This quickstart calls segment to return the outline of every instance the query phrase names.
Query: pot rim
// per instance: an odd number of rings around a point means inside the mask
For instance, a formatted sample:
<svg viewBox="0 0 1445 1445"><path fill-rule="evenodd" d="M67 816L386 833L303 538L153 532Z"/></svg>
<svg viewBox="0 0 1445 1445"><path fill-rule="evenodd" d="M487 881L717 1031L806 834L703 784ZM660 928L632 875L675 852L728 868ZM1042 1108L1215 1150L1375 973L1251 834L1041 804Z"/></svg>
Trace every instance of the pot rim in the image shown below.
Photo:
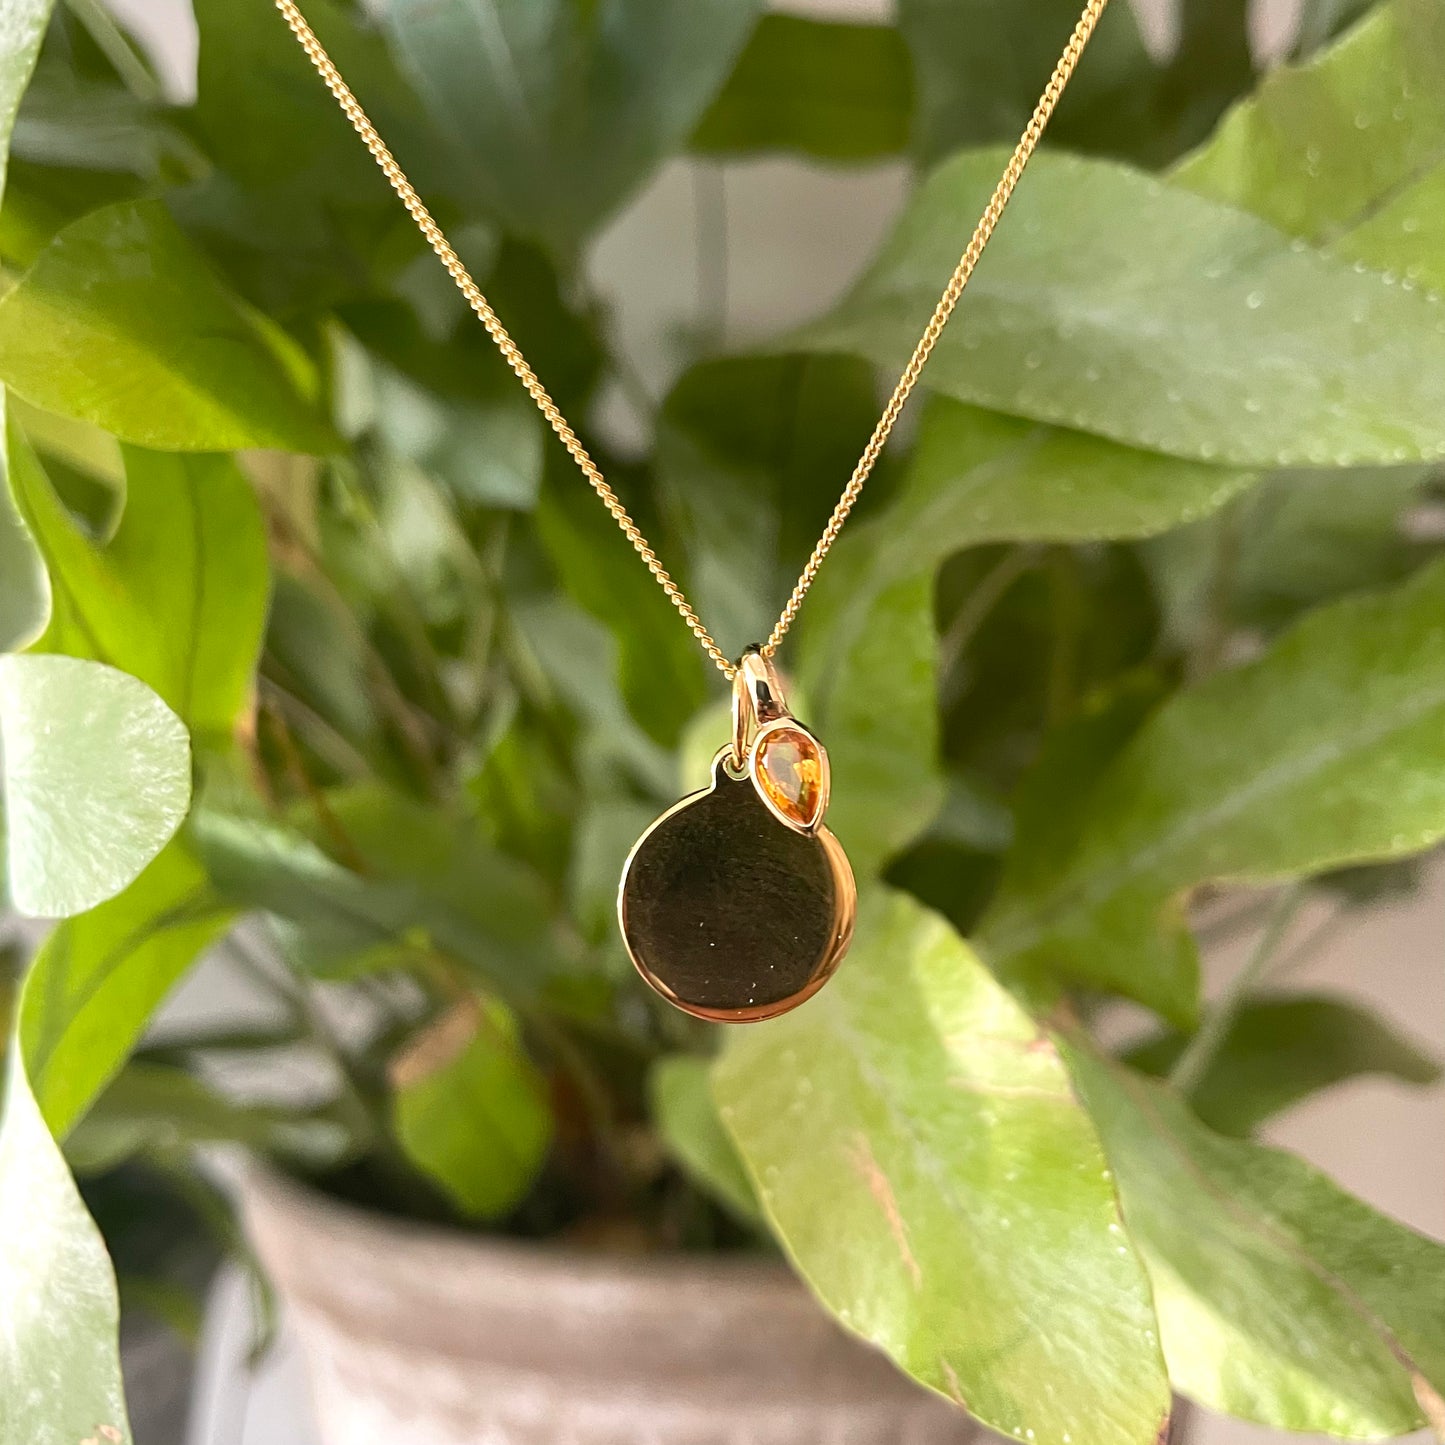
<svg viewBox="0 0 1445 1445"><path fill-rule="evenodd" d="M398 1236L435 1259L488 1257L499 1264L527 1272L541 1283L604 1286L619 1282L634 1291L652 1284L669 1295L679 1283L776 1291L781 1301L807 1292L806 1283L783 1256L673 1251L652 1253L612 1252L438 1224L375 1210L335 1195L263 1159L247 1157L237 1174L240 1199L248 1217L258 1205L265 1214L298 1220L304 1228L375 1240L378 1248L396 1248Z"/></svg>

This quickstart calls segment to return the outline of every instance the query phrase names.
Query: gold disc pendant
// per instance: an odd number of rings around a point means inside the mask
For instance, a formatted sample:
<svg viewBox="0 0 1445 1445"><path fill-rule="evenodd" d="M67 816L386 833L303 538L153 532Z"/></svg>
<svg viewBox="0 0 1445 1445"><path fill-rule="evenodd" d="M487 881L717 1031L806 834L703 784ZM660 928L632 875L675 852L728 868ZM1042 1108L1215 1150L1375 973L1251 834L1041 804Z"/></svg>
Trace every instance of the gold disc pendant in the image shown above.
<svg viewBox="0 0 1445 1445"><path fill-rule="evenodd" d="M748 1022L776 1016L804 1002L826 982L841 961L853 934L857 888L842 846L823 823L829 796L828 759L822 744L788 713L772 666L755 647L742 656L733 682L734 740L713 757L711 787L682 799L654 822L635 844L623 868L618 897L620 928L632 961L646 982L673 1005L695 1016L718 1022Z"/></svg>

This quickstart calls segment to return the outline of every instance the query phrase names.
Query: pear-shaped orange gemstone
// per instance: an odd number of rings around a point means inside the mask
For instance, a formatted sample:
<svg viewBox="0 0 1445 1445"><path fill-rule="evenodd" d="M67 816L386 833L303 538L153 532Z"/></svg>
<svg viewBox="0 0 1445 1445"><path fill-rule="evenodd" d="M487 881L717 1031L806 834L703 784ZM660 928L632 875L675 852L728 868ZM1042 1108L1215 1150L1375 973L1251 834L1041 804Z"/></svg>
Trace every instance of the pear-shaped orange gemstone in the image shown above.
<svg viewBox="0 0 1445 1445"><path fill-rule="evenodd" d="M781 815L803 828L811 828L819 821L824 802L824 761L820 746L810 735L799 728L785 727L765 734L759 741L756 765L757 780L767 798Z"/></svg>

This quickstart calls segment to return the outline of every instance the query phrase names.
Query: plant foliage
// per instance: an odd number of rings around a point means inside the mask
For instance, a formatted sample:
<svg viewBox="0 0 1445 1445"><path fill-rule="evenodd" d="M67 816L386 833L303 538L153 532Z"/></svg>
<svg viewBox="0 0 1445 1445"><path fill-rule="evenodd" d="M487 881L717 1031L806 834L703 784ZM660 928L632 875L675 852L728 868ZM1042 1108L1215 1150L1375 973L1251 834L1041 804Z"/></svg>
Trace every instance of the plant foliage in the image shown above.
<svg viewBox="0 0 1445 1445"><path fill-rule="evenodd" d="M0 1139L0 1434L7 1440L125 1442L114 1272L76 1186L123 1164L185 1178L202 1146L231 1139L375 1208L552 1241L624 1231L649 1248L781 1248L828 1311L994 1429L1038 1445L1153 1445L1176 1393L1271 1426L1372 1438L1445 1423L1445 1252L1254 1136L1278 1110L1362 1072L1424 1085L1439 1075L1430 1052L1351 1000L1266 981L1301 899L1342 916L1414 883L1410 862L1445 836L1445 560L1410 520L1435 499L1445 447L1445 26L1436 0L1309 5L1294 59L1256 79L1239 3L1185 3L1177 51L1154 56L1117 2L925 372L917 404L805 607L786 659L833 761L835 825L863 888L858 941L836 982L793 1016L720 1036L643 997L611 922L617 868L641 826L689 784L728 726L702 655L517 387L266 0L198 0L199 95L170 105L145 56L93 3L6 7L0 127L8 167L0 228L0 370L8 416L0 526L0 701L7 900L19 912L59 918L13 996ZM766 15L746 0L393 0L376 8L312 0L315 26L543 378L729 650L765 634L851 469L1076 15L1072 0L901 0L896 26ZM912 182L888 239L844 297L807 325L722 355L693 338L653 408L589 283L591 243L666 163L712 171L763 158L824 167L891 164ZM153 1031L167 991L209 950L261 994L269 1022ZM1222 893L1242 909L1277 894L1252 970L1215 1001L1200 997L1201 903ZM324 1061L325 1096L282 1105L216 1085L218 1057L280 1052ZM1158 1017L1117 1057L1084 1023L1126 998ZM633 393L642 446L606 423L617 390Z"/></svg>

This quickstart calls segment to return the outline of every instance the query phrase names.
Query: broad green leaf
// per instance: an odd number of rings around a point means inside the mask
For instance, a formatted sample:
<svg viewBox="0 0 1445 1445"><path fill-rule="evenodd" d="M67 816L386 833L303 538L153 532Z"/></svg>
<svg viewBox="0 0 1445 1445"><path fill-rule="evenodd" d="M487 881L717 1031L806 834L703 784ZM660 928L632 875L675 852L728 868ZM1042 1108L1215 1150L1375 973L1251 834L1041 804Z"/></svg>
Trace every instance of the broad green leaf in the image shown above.
<svg viewBox="0 0 1445 1445"><path fill-rule="evenodd" d="M106 206L63 230L0 304L0 379L32 405L96 423L125 441L166 450L217 451L264 447L318 453L331 449L334 436L308 393L314 382L300 349L272 324L249 310L222 286L157 202Z"/></svg>
<svg viewBox="0 0 1445 1445"><path fill-rule="evenodd" d="M545 424L484 331L468 316L462 318L457 332L446 344L424 334L411 309L399 303L372 303L345 308L341 320L371 354L369 425L390 450L417 463L451 490L458 501L523 510L534 505L541 480Z"/></svg>
<svg viewBox="0 0 1445 1445"><path fill-rule="evenodd" d="M761 356L709 360L689 369L669 393L657 421L656 462L662 504L687 545L691 590L700 611L730 656L767 636L872 431L877 412L874 377L868 365L846 358Z"/></svg>
<svg viewBox="0 0 1445 1445"><path fill-rule="evenodd" d="M1114 543L1076 546L1023 544L964 552L939 573L938 602L944 672L941 687L947 701L943 747L952 767L975 773L1004 794L1017 786L1051 733L1114 691L1134 671L1174 673L1178 661L1159 654L1155 596L1133 546Z"/></svg>
<svg viewBox="0 0 1445 1445"><path fill-rule="evenodd" d="M1251 482L1248 473L1168 458L935 398L925 410L913 459L896 500L873 521L856 523L836 547L803 614L801 669L820 735L829 749L835 783L829 822L853 855L855 867L866 870L922 833L939 798L933 575L949 555L989 541L1072 541L1146 535L1210 513Z"/></svg>
<svg viewBox="0 0 1445 1445"><path fill-rule="evenodd" d="M569 457L549 458L547 480L536 514L539 537L566 592L608 630L607 650L615 655L616 680L609 685L614 693L618 686L637 725L654 741L669 747L705 697L711 666L681 619L612 520L585 487L580 487ZM611 659L592 657L589 673Z"/></svg>
<svg viewBox="0 0 1445 1445"><path fill-rule="evenodd" d="M1413 285L1445 288L1445 22L1434 0L1387 0L1329 49L1302 64L1282 67L1265 79L1254 97L1236 107L1213 139L1179 169L1178 179L1191 188L1253 211L1281 228Z"/></svg>
<svg viewBox="0 0 1445 1445"><path fill-rule="evenodd" d="M11 137L22 98L35 68L54 0L10 0L0 12L0 192L3 192Z"/></svg>
<svg viewBox="0 0 1445 1445"><path fill-rule="evenodd" d="M195 0L199 47L196 103L183 115L198 145L217 168L201 181L167 198L182 227L199 239L248 297L273 316L313 315L331 305L389 289L394 274L412 258L428 257L422 239L274 5ZM466 182L391 59L383 36L365 10L329 0L309 0L306 17L417 187L452 229L454 202L466 199Z"/></svg>
<svg viewBox="0 0 1445 1445"><path fill-rule="evenodd" d="M1381 270L1389 280L1399 275L1403 286L1424 285L1438 293L1445 288L1445 161L1339 241L1334 249L1340 254Z"/></svg>
<svg viewBox="0 0 1445 1445"><path fill-rule="evenodd" d="M923 378L930 389L1011 414L1064 425L1158 453L1243 466L1376 464L1445 456L1445 434L1435 380L1445 362L1445 310L1435 296L1402 287L1293 241L1251 215L1115 164L1043 153L1033 161L969 287L958 316L939 340ZM997 151L963 154L938 168L915 194L882 254L834 312L786 341L787 347L846 352L901 371L1004 161Z"/></svg>
<svg viewBox="0 0 1445 1445"><path fill-rule="evenodd" d="M259 196L282 195L295 204L348 205L369 201L373 211L394 203L374 162L274 6L235 5L226 0L195 0L199 47L196 102L189 118L199 141L220 169ZM365 13L331 0L309 0L307 18L373 120L410 170L420 153L430 157L426 128L417 122L415 100L390 57L384 36L368 24ZM310 224L318 218L308 209L304 219ZM436 178L418 174L418 184ZM264 74L265 86L254 83Z"/></svg>
<svg viewBox="0 0 1445 1445"><path fill-rule="evenodd" d="M590 764L613 786L617 766L645 784L645 790L663 798L676 792L673 759L668 751L642 730L621 690L627 672L618 639L604 624L559 597L518 605L515 616L519 631L553 695L578 719L582 733L579 762ZM529 754L537 749L535 735L525 749L521 735L517 740L518 765L532 769L529 787L547 781ZM639 665L637 691L645 706L645 676L641 673L642 649L638 648L627 660ZM680 666L690 662L700 676L701 667L683 651L675 655ZM553 802L570 817L572 810L559 792ZM485 787L485 772L478 775L478 787ZM570 780L557 778L559 786L571 787ZM555 772L559 763L554 755L550 765ZM503 758L509 768L515 760Z"/></svg>
<svg viewBox="0 0 1445 1445"><path fill-rule="evenodd" d="M998 1430L1045 1445L1152 1445L1167 1420L1169 1401L1144 1272L1124 1236L1102 1150L1054 1049L946 924L904 895L876 891L864 904L853 949L836 979L807 1006L781 1019L729 1034L715 1073L714 1092L774 1230L815 1293L846 1326L883 1348L908 1372Z"/></svg>
<svg viewBox="0 0 1445 1445"><path fill-rule="evenodd" d="M473 878L470 897L457 898L469 853L459 846L441 877L429 878L427 868L436 856L434 842L415 854L406 871L377 878L341 866L300 834L262 821L202 810L193 821L194 837L209 877L222 897L236 906L265 910L284 922L283 936L295 960L322 975L395 965L399 955L415 955L433 948L447 953L508 996L533 994L557 967L558 953L546 931L548 917L533 918L511 893L507 876L500 868ZM494 915L485 911L493 889L504 905ZM398 833L396 845L404 849L410 831ZM484 852L475 855L491 868Z"/></svg>
<svg viewBox="0 0 1445 1445"><path fill-rule="evenodd" d="M0 487L0 651L18 650L29 644L44 631L51 609L51 595L48 576L34 541L17 508L10 485L11 463L7 458L5 469L7 484Z"/></svg>
<svg viewBox="0 0 1445 1445"><path fill-rule="evenodd" d="M1247 27L1247 0L1184 0L1169 9L1175 25L1168 56L1153 56L1147 48L1132 6L1111 6L1098 25L1048 126L1048 141L1070 151L1108 154L1156 168L1203 139L1229 102L1249 88L1253 75ZM1015 141L1024 130L1083 8L1077 0L900 0L898 21L911 49L918 79L919 107L913 147L924 159L935 160L963 146Z"/></svg>
<svg viewBox="0 0 1445 1445"><path fill-rule="evenodd" d="M463 0L392 0L387 15L398 52L435 123L468 158L485 202L509 231L542 241L563 259L572 257L582 239L636 190L660 161L684 144L705 107L724 82L756 19L757 0L598 0L582 6L571 0L491 0L483 6Z"/></svg>
<svg viewBox="0 0 1445 1445"><path fill-rule="evenodd" d="M86 1211L73 1180L31 1094L18 1047L7 1050L7 1082L0 1120L0 1298L5 1299L6 1327L0 1334L0 1439L35 1445L73 1445L88 1438L111 1445L131 1445L118 1356L119 1307L114 1273L100 1233Z"/></svg>
<svg viewBox="0 0 1445 1445"><path fill-rule="evenodd" d="M391 1065L393 1118L398 1140L414 1164L435 1181L467 1218L494 1219L504 1215L522 1199L540 1167L550 1144L553 1124L544 1080L523 1051L514 1016L495 1000L470 1000L449 1012L419 1036Z"/></svg>
<svg viewBox="0 0 1445 1445"><path fill-rule="evenodd" d="M1170 681L1156 672L1145 669L1119 677L1110 687L1085 700L1074 715L1046 735L1011 799L1012 839L1080 827L1087 821L1092 788L1171 690Z"/></svg>
<svg viewBox="0 0 1445 1445"><path fill-rule="evenodd" d="M1365 237L1412 239L1411 216L1433 219L1419 202L1438 193L1445 164L1445 19L1434 0L1388 0L1328 50L1301 65L1282 65L1262 82L1257 93L1230 113L1210 142L1179 169L1176 179L1194 190L1253 211L1287 233L1374 261ZM1445 255L1437 248L1418 252L1436 277L1445 269Z"/></svg>
<svg viewBox="0 0 1445 1445"><path fill-rule="evenodd" d="M155 90L154 81L124 83L107 66L104 74L86 64L81 52L88 48L90 33L74 22L63 5L16 117L11 144L13 158L26 162L29 174L35 166L151 181L173 180L188 170L189 154L154 94L138 95L141 83Z"/></svg>
<svg viewBox="0 0 1445 1445"><path fill-rule="evenodd" d="M609 943L617 937L617 901L619 882L627 856L660 811L658 804L640 803L628 797L601 797L586 805L577 823L568 881L572 912L585 936L595 943Z"/></svg>
<svg viewBox="0 0 1445 1445"><path fill-rule="evenodd" d="M0 743L3 747L8 876L11 900L22 913L55 918L85 911L124 889L165 845L187 813L191 788L191 749L184 725L149 688L134 678L102 664L65 657L26 654L0 657Z"/></svg>
<svg viewBox="0 0 1445 1445"><path fill-rule="evenodd" d="M1372 7L1372 0L1304 0L1300 13L1298 30L1292 54L1298 58L1308 57L1357 21Z"/></svg>
<svg viewBox="0 0 1445 1445"><path fill-rule="evenodd" d="M1194 1112L1214 1130L1230 1136L1245 1137L1266 1120L1316 1092L1361 1075L1382 1075L1405 1083L1428 1084L1438 1080L1441 1071L1437 1062L1370 1010L1347 999L1320 994L1253 998L1242 1007L1214 1060L1189 1097ZM1150 1075L1166 1075L1183 1050L1186 1040L1177 1034L1162 1034L1128 1050L1126 1062Z"/></svg>
<svg viewBox="0 0 1445 1445"><path fill-rule="evenodd" d="M762 17L723 88L702 118L690 144L693 151L729 155L782 151L830 162L862 162L898 154L908 146L913 106L913 82L909 56L899 32L893 26L848 23L773 12Z"/></svg>
<svg viewBox="0 0 1445 1445"><path fill-rule="evenodd" d="M1170 631L1184 647L1194 647L1209 628L1251 627L1274 631L1311 607L1362 589L1400 582L1421 559L1426 548L1407 539L1405 526L1410 508L1420 500L1430 473L1420 466L1275 473L1233 508L1149 541L1141 551L1163 600ZM1228 560L1227 574L1220 584L1214 565L1222 547Z"/></svg>
<svg viewBox="0 0 1445 1445"><path fill-rule="evenodd" d="M1445 1318L1438 1305L1445 1288L1445 1248L1375 1212L1290 1154L1211 1133L1171 1092L1077 1046L1067 1056L1115 1170L1127 1227L1150 1272L1164 1352L1174 1387L1208 1407L1280 1428L1367 1439L1404 1434L1427 1422L1445 1425Z"/></svg>
<svg viewBox="0 0 1445 1445"><path fill-rule="evenodd" d="M564 879L573 847L574 827L580 828L576 782L566 757L559 755L549 731L545 705L523 704L504 722L463 779L464 793L486 835L504 852L529 864L541 877L559 883Z"/></svg>
<svg viewBox="0 0 1445 1445"><path fill-rule="evenodd" d="M12 430L10 444L11 485L48 568L54 601L49 627L38 643L40 650L103 661L128 672L154 689L202 741L226 740L249 701L268 601L269 585L265 535L260 512L248 483L231 458L172 455L126 448L126 498L118 529L108 542L98 543L69 515L24 439Z"/></svg>
<svg viewBox="0 0 1445 1445"><path fill-rule="evenodd" d="M133 1061L118 1074L66 1140L65 1155L77 1174L92 1175L112 1169L142 1153L169 1158L200 1145L229 1142L277 1158L297 1168L314 1171L334 1168L345 1160L353 1144L347 1130L323 1110L292 1110L235 1101L184 1068L153 1062Z"/></svg>
<svg viewBox="0 0 1445 1445"><path fill-rule="evenodd" d="M204 873L179 840L165 849L125 891L84 915L64 921L49 935L29 968L18 1032L34 1092L50 1130L63 1139L122 1065L162 1001L203 950L224 932L230 920L208 893Z"/></svg>
<svg viewBox="0 0 1445 1445"><path fill-rule="evenodd" d="M721 1124L711 1090L709 1065L705 1059L689 1055L672 1055L656 1062L649 1077L651 1115L665 1146L693 1183L744 1223L760 1223L761 1217L756 1192L734 1145Z"/></svg>
<svg viewBox="0 0 1445 1445"><path fill-rule="evenodd" d="M812 612L799 651L802 686L817 700L806 720L828 748L833 783L827 822L847 849L855 874L866 877L926 830L943 801L944 787L938 759L937 670L932 574L914 563L903 577L869 576L870 563L865 540L832 557L828 589L809 601ZM853 605L866 589L869 598L866 612ZM860 589L854 594L846 583L851 575Z"/></svg>
<svg viewBox="0 0 1445 1445"><path fill-rule="evenodd" d="M1022 133L1083 8L1076 0L1042 0L1028 5L1017 0L899 0L899 24L913 58L919 94L913 146L925 158L936 159L963 146L1014 141ZM1135 120L1135 145L1140 141L1136 95L1148 88L1155 72L1130 6L1111 7L1100 24L1050 126L1049 137L1074 148L1108 136L1117 146L1125 137L1120 113Z"/></svg>
<svg viewBox="0 0 1445 1445"><path fill-rule="evenodd" d="M517 962L530 961L540 970L551 946L552 906L546 889L531 870L490 845L474 821L463 813L416 801L380 786L363 785L328 796L328 810L336 828L366 873L380 881L399 880L423 888L426 898L453 912Z"/></svg>
<svg viewBox="0 0 1445 1445"><path fill-rule="evenodd" d="M1445 565L1436 564L1395 591L1349 599L1311 613L1256 662L1213 677L1165 704L1095 784L1081 826L1021 833L999 896L982 926L982 942L993 964L1013 975L1060 974L1130 995L1184 1024L1191 1022L1197 1002L1197 958L1181 919L1180 901L1192 887L1213 879L1264 880L1307 874L1341 864L1409 855L1445 836L1445 635L1438 623L1445 600Z"/></svg>

